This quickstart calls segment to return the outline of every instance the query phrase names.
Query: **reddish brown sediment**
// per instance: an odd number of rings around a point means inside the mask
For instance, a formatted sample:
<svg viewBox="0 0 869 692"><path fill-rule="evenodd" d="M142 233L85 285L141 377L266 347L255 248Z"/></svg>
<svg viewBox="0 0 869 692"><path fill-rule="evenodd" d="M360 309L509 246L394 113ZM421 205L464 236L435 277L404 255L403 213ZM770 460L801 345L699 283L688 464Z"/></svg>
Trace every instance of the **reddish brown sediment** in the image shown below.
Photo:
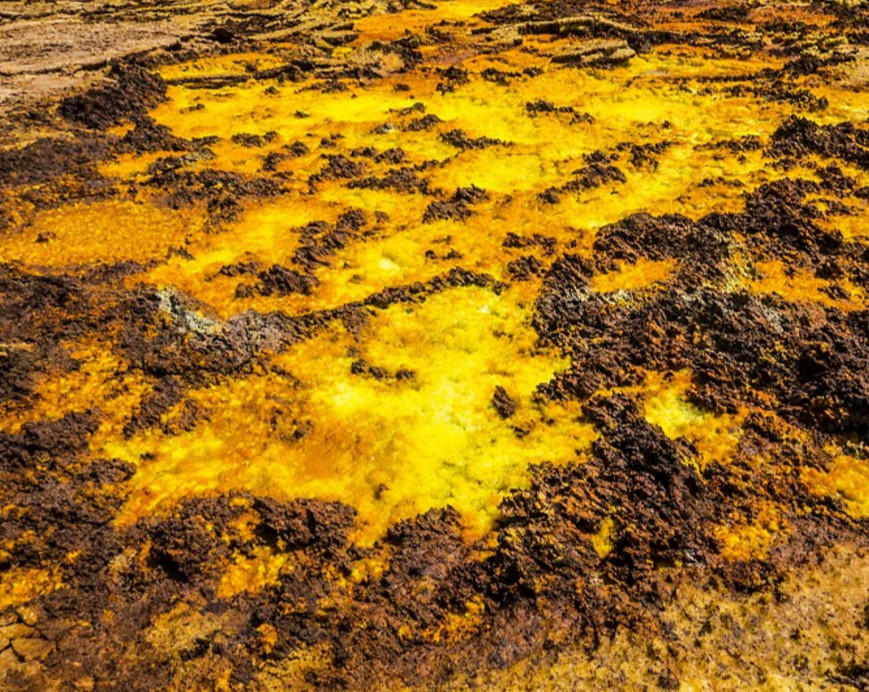
<svg viewBox="0 0 869 692"><path fill-rule="evenodd" d="M766 689L862 689L868 684L869 348L867 9L845 3L412 2L310 4L252 0L232 3L9 3L0 13L0 69L10 80L0 93L5 127L0 177L0 689Z"/></svg>

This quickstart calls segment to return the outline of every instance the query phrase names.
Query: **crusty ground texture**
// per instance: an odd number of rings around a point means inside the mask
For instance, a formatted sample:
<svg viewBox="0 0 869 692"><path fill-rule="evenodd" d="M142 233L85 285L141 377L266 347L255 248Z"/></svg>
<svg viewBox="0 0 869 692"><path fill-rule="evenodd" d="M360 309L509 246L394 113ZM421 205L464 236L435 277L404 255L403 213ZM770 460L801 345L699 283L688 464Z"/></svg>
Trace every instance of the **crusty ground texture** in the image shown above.
<svg viewBox="0 0 869 692"><path fill-rule="evenodd" d="M865 3L444 0L121 1L0 3L0 690L554 689L859 690L869 687L869 10Z"/></svg>

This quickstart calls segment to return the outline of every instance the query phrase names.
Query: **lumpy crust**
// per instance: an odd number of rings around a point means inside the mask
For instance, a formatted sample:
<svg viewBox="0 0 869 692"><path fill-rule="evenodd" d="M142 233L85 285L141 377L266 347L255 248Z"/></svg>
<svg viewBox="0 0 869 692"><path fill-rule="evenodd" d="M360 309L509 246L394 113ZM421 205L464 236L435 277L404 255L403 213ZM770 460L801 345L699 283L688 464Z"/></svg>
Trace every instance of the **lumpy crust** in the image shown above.
<svg viewBox="0 0 869 692"><path fill-rule="evenodd" d="M816 4L484 2L291 5L279 2L164 4L149 10L98 3L65 14L13 3L7 21L30 32L0 52L9 75L0 184L0 689L516 689L762 687L861 689L867 685L869 356L867 212L869 181L869 129L865 123L867 10L843 2ZM52 61L53 22L105 24L110 65L94 64L86 40L64 70Z"/></svg>

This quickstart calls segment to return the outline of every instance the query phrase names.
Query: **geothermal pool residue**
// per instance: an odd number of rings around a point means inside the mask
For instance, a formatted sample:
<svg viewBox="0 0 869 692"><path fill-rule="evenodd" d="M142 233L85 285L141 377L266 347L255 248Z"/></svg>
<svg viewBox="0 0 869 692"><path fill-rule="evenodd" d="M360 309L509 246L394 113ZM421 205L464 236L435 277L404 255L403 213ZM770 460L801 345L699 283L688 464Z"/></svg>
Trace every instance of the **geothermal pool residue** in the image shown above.
<svg viewBox="0 0 869 692"><path fill-rule="evenodd" d="M869 682L869 152L869 10L851 2L415 2L261 2L12 4L0 21L3 142L0 151L0 689L372 689L864 689Z"/></svg>

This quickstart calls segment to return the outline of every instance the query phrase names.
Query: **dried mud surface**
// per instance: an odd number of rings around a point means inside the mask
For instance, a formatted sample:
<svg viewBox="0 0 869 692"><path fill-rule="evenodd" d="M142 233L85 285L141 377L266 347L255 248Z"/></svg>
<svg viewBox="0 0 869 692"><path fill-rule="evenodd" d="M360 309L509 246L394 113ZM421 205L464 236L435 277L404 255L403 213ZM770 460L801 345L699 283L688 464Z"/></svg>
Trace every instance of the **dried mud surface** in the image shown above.
<svg viewBox="0 0 869 692"><path fill-rule="evenodd" d="M0 689L866 689L869 678L869 13L861 3L557 2L170 2L6 3L0 8L1 140L0 185Z"/></svg>

